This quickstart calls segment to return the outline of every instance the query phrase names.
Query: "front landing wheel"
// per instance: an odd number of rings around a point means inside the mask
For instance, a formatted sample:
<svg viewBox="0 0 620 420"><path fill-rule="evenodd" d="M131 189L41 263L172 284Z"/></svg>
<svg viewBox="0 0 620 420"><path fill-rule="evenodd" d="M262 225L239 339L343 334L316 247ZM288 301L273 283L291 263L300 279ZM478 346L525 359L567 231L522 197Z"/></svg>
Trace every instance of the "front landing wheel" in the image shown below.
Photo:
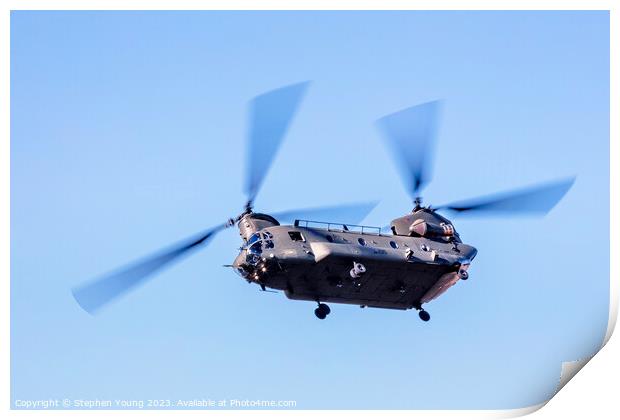
<svg viewBox="0 0 620 420"><path fill-rule="evenodd" d="M421 320L425 322L428 322L430 319L430 315L427 311L423 310L420 310L418 314Z"/></svg>

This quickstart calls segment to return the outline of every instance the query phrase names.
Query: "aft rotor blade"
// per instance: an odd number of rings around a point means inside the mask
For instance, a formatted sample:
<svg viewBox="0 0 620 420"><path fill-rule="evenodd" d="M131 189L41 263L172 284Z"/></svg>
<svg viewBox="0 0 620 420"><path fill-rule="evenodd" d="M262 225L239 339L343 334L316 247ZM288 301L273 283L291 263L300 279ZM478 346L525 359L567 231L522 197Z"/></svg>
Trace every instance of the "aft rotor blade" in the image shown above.
<svg viewBox="0 0 620 420"><path fill-rule="evenodd" d="M377 122L397 163L405 187L412 199L416 198L421 190L431 179L432 162L441 105L441 101L432 101L408 108L381 118Z"/></svg>
<svg viewBox="0 0 620 420"><path fill-rule="evenodd" d="M167 249L154 254L143 259L93 281L76 287L72 289L73 296L81 307L86 311L93 314L103 306L118 298L141 284L149 277L170 264L189 254L189 252L207 244L210 239L218 232L228 226L224 224L210 229Z"/></svg>
<svg viewBox="0 0 620 420"><path fill-rule="evenodd" d="M470 200L461 201L439 207L436 209L446 209L460 213L488 213L505 214L522 213L543 215L549 212L564 196L574 183L575 177L539 186L497 194Z"/></svg>
<svg viewBox="0 0 620 420"><path fill-rule="evenodd" d="M375 208L378 203L376 200L371 202L353 203L351 204L323 207L310 208L285 211L271 214L280 221L292 221L296 219L301 219L305 220L355 224L359 223Z"/></svg>
<svg viewBox="0 0 620 420"><path fill-rule="evenodd" d="M253 99L250 104L250 116L247 151L245 192L249 203L253 202L265 177L299 105L310 82L304 82L284 87L262 94Z"/></svg>

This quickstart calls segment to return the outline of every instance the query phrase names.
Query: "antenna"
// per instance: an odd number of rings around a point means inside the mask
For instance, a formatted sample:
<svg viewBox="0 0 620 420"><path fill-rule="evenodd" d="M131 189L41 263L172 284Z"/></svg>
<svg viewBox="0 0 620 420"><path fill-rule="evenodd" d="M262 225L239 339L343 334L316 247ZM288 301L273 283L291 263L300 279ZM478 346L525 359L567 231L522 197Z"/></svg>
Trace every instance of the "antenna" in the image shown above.
<svg viewBox="0 0 620 420"><path fill-rule="evenodd" d="M414 199L414 206L413 212L414 212L422 208L422 197L418 196Z"/></svg>

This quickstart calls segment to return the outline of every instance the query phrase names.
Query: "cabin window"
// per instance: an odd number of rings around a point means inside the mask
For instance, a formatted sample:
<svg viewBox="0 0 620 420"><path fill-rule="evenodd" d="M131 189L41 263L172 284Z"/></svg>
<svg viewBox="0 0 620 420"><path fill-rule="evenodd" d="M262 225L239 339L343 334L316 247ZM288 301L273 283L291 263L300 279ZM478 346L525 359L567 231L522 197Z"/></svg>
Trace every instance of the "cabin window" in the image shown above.
<svg viewBox="0 0 620 420"><path fill-rule="evenodd" d="M296 241L302 241L300 242L306 241L300 231L289 231L288 234L291 239L291 240Z"/></svg>
<svg viewBox="0 0 620 420"><path fill-rule="evenodd" d="M358 243L363 246L367 245L366 244L366 242L364 238L358 238Z"/></svg>
<svg viewBox="0 0 620 420"><path fill-rule="evenodd" d="M396 249L398 248L398 244L394 241L390 241L389 243L392 248Z"/></svg>

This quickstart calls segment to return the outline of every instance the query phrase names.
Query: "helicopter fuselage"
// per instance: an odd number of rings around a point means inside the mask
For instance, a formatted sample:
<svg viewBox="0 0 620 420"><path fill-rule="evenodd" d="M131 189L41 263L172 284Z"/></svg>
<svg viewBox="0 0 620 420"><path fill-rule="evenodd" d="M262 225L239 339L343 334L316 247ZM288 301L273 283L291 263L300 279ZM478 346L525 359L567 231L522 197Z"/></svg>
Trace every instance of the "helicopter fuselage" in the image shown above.
<svg viewBox="0 0 620 420"><path fill-rule="evenodd" d="M393 235L385 234L378 228L307 221L300 217L363 220L372 210L377 202L371 202L275 213L282 221L297 219L293 225L282 225L273 216L253 212L253 205L273 159L307 88L309 82L302 82L270 91L257 96L250 102L250 125L248 133L248 156L244 190L247 200L242 213L138 262L73 289L73 295L82 308L92 313L133 288L155 273L195 249L206 246L217 233L236 225L244 243L232 266L248 282L283 291L289 299L314 301L318 303L314 315L324 320L331 310L324 301L382 308L405 309L416 308L421 320L427 321L431 318L421 305L436 298L460 280L469 278L468 269L477 252L475 248L462 242L452 223L436 211L504 214L508 212L545 214L563 197L573 184L575 177L537 187L447 204L437 208L422 207L421 191L431 179L429 159L435 137L440 102L434 101L410 107L383 117L378 122L399 163L406 189L415 206L411 212L392 221L390 227Z"/></svg>
<svg viewBox="0 0 620 420"><path fill-rule="evenodd" d="M392 221L392 231L397 232L406 224L414 229L407 235L382 234L379 228L297 220L294 225L281 225L270 216L251 213L239 221L238 225L244 244L233 264L235 271L249 282L257 283L263 288L282 290L289 299L339 303L393 309L420 309L421 305L439 296L460 279L467 278L467 270L477 252L475 248L462 243L451 225L445 229L447 220L432 212L420 211ZM424 236L419 236L418 232L419 219L426 222ZM438 236L442 232L450 235Z"/></svg>

